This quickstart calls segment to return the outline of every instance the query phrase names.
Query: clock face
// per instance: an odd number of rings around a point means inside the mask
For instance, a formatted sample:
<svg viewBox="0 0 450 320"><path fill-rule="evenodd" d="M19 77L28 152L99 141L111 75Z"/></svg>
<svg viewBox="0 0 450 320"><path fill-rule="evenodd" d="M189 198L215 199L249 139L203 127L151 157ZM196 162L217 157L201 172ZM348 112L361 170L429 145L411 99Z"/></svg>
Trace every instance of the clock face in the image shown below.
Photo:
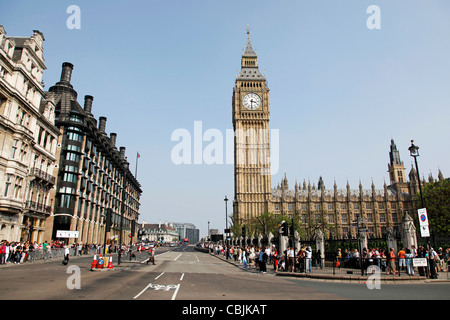
<svg viewBox="0 0 450 320"><path fill-rule="evenodd" d="M250 110L254 110L258 109L261 105L261 100L260 96L254 93L250 93L246 95L245 95L243 99L243 104L246 109Z"/></svg>

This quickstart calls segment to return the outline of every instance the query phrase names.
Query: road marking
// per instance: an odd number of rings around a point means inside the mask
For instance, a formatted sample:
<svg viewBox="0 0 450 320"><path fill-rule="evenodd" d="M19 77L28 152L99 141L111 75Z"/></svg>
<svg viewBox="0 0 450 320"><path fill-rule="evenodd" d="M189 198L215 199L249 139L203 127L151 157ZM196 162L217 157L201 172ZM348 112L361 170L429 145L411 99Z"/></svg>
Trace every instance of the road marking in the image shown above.
<svg viewBox="0 0 450 320"><path fill-rule="evenodd" d="M200 262L196 254L195 256L197 260L197 262Z"/></svg>
<svg viewBox="0 0 450 320"><path fill-rule="evenodd" d="M183 254L179 254L174 260L175 261Z"/></svg>
<svg viewBox="0 0 450 320"><path fill-rule="evenodd" d="M144 292L153 284L151 283L149 283L149 285L143 289L140 293L133 298L134 299L136 299Z"/></svg>
<svg viewBox="0 0 450 320"><path fill-rule="evenodd" d="M183 273L180 278L180 280L181 282L184 276L184 273Z"/></svg>
<svg viewBox="0 0 450 320"><path fill-rule="evenodd" d="M154 279L156 280L164 274L164 272L163 272Z"/></svg>
<svg viewBox="0 0 450 320"><path fill-rule="evenodd" d="M177 294L180 287L180 284L178 284L174 293L171 299L171 300L175 300Z"/></svg>

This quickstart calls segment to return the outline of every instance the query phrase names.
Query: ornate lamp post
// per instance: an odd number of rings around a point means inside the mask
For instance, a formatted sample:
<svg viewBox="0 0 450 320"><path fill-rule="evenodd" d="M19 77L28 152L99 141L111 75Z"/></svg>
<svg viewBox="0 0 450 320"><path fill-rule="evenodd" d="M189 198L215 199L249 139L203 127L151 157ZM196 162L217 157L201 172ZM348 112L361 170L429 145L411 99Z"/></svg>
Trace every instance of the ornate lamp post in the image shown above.
<svg viewBox="0 0 450 320"><path fill-rule="evenodd" d="M414 140L411 140L411 146L407 149L410 151L410 155L414 158L415 162L416 169L418 177L420 196L422 208L425 208L425 203L423 197L422 189L419 171L418 167L417 158L419 155L419 147L415 145L414 144ZM427 248L429 252L428 263L429 261L430 273L430 277L431 279L435 279L437 278L435 261L434 260L431 256L431 248L430 239L428 236L427 244Z"/></svg>
<svg viewBox="0 0 450 320"><path fill-rule="evenodd" d="M226 195L224 199L225 205L225 209L226 217L225 215L226 227L225 232L226 240L226 244L228 247L228 231L227 214L227 205L228 199Z"/></svg>
<svg viewBox="0 0 450 320"><path fill-rule="evenodd" d="M418 167L417 158L419 155L419 147L415 145L414 144L414 140L411 140L411 146L407 149L410 151L410 155L414 158L418 179L420 195L421 200L422 208L425 208L425 206L422 191L420 176Z"/></svg>

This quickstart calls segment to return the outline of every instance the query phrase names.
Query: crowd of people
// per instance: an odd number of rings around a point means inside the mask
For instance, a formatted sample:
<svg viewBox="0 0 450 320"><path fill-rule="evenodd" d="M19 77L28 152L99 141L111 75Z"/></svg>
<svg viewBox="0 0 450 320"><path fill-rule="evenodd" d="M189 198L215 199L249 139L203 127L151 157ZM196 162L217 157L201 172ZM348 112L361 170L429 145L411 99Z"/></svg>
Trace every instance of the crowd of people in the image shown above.
<svg viewBox="0 0 450 320"><path fill-rule="evenodd" d="M61 241L55 240L55 241L39 243L35 242L10 242L6 240L2 240L0 244L0 252L1 254L0 265L4 265L9 263L20 264L32 260L45 259L55 257L63 257L68 260L68 253L72 256L78 256L92 254L95 252L101 252L104 246L100 244L85 244L77 242L69 245ZM116 244L107 244L107 252L120 252L121 255L125 254L128 250L128 246L124 244L121 247Z"/></svg>
<svg viewBox="0 0 450 320"><path fill-rule="evenodd" d="M402 271L411 276L415 274L415 270L422 276L431 271L428 267L415 267L413 264L413 258L425 258L434 262L433 264L428 263L431 269L433 267L435 272L446 272L450 257L450 248L443 250L441 246L438 250L431 248L428 250L422 246L416 249L413 245L411 248L401 248L396 253L393 247L387 250L376 248L368 249L364 247L361 253L356 249L344 250L338 249L335 259L329 262L328 265L339 269L344 268L367 270L371 266L377 266L383 273L395 275ZM307 273L312 271L312 266L323 269L325 265L325 256L319 251L313 251L310 245L303 246L294 253L294 248L289 247L282 252L278 251L275 245L265 246L246 245L246 246L216 244L210 243L206 243L202 246L209 249L210 253L217 255L222 255L226 259L231 259L242 264L244 268L254 268L265 274L268 264L272 265L275 271L282 271L293 272L297 271Z"/></svg>

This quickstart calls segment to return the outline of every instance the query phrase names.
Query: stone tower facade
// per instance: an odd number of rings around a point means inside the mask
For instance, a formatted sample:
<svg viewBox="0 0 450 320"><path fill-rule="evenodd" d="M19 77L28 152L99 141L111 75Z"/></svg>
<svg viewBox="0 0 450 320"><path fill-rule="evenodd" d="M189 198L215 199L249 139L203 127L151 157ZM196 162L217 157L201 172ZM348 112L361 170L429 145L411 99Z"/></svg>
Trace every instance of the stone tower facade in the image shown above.
<svg viewBox="0 0 450 320"><path fill-rule="evenodd" d="M237 76L233 90L232 109L232 118L235 135L234 148L235 152L234 165L235 191L233 207L235 224L244 224L264 212L268 212L271 192L270 148L269 127L270 112L269 90L265 76L260 73L258 65L258 59L250 40L250 32L247 28L247 43L241 59L241 70Z"/></svg>

